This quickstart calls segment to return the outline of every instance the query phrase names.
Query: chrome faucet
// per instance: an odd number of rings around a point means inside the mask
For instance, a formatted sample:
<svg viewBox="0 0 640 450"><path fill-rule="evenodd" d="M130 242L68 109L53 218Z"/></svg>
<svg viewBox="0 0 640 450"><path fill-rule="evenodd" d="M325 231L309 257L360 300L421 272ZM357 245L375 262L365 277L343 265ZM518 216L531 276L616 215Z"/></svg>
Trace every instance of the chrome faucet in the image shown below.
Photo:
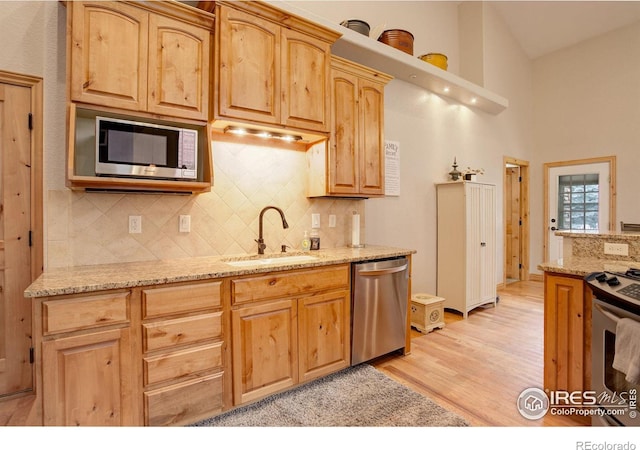
<svg viewBox="0 0 640 450"><path fill-rule="evenodd" d="M281 217L282 221L283 228L285 229L289 227L287 222L285 218L284 212L279 208L274 206L268 206L263 208L259 216L259 237L256 241L258 244L258 254L263 254L266 247L263 237L263 216L265 212L269 209L274 209L278 211Z"/></svg>

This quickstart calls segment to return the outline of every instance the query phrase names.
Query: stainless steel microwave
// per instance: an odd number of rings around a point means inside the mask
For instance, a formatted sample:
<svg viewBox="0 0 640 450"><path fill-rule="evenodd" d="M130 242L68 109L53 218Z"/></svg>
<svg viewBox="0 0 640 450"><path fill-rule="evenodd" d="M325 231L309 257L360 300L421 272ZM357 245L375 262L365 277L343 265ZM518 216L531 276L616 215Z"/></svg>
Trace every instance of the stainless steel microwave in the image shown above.
<svg viewBox="0 0 640 450"><path fill-rule="evenodd" d="M95 170L97 175L101 175L166 179L193 180L197 179L198 130L183 128L96 116L96 159Z"/></svg>

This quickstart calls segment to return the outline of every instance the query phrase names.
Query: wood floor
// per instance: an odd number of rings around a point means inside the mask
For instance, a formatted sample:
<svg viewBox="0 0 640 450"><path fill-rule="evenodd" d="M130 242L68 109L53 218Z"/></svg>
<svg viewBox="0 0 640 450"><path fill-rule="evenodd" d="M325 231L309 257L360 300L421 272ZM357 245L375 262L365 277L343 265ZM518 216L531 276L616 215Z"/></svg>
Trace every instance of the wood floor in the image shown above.
<svg viewBox="0 0 640 450"><path fill-rule="evenodd" d="M429 397L444 407L466 418L472 426L576 426L587 424L567 417L548 416L538 421L530 421L521 417L516 408L516 400L522 390L529 387L541 387L543 370L543 286L541 282L516 282L499 291L500 300L497 305L474 310L465 321L460 314L445 312L446 327L424 335L412 329L412 353L405 356L387 356L371 363L379 369L398 381ZM25 396L0 402L0 425L18 426L23 425L36 425L33 412L34 396Z"/></svg>
<svg viewBox="0 0 640 450"><path fill-rule="evenodd" d="M387 356L372 362L374 366L396 380L434 400L442 406L463 416L473 426L573 426L588 425L588 420L548 415L538 421L530 421L520 415L516 407L517 398L524 389L531 387L542 387L543 373L543 282L516 282L499 291L499 301L496 307L490 306L479 308L471 312L466 320L462 320L461 314L445 311L445 327L424 335L413 329L411 354L404 356Z"/></svg>

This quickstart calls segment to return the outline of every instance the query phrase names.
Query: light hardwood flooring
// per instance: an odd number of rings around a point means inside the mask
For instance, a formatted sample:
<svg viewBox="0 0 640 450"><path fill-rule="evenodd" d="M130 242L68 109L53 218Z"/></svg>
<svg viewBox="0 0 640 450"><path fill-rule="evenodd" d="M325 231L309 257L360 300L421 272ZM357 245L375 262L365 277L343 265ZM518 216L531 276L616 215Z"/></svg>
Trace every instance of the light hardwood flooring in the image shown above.
<svg viewBox="0 0 640 450"><path fill-rule="evenodd" d="M585 420L547 415L541 420L531 421L522 417L516 409L517 398L524 389L531 387L542 387L543 375L543 282L513 282L498 292L500 300L495 308L491 305L473 310L465 321L461 314L445 311L445 327L424 335L412 329L412 341L411 354L404 356L386 356L373 361L374 366L396 380L430 398L442 406L461 415L473 426L572 426L589 425Z"/></svg>
<svg viewBox="0 0 640 450"><path fill-rule="evenodd" d="M465 321L460 314L445 312L446 327L424 335L412 329L412 350L410 355L403 356L395 355L384 357L372 362L374 366L396 380L429 397L444 407L466 418L472 426L579 426L587 423L572 418L548 416L538 421L529 421L520 416L516 408L516 400L523 389L542 386L543 362L543 282L516 282L499 291L500 300L495 308L491 306L475 309ZM34 395L0 401L0 425L36 425L33 411Z"/></svg>

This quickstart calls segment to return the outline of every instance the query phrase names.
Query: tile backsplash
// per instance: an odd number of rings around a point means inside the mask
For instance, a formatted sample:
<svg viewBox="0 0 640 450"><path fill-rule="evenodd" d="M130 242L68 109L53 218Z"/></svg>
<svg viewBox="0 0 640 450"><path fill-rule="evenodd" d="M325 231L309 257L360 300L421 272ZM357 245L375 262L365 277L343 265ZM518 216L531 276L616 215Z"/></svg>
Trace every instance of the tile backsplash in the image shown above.
<svg viewBox="0 0 640 450"><path fill-rule="evenodd" d="M361 235L364 235L364 202L358 200L325 198L311 199L306 197L307 173L306 153L300 151L224 142L213 142L214 170L214 185L211 192L197 195L99 193L64 190L50 190L47 199L47 268L229 254L256 253L260 211L266 206L273 205L283 209L290 228L283 229L278 211L268 210L264 216L264 236L267 247L266 252L279 252L282 244L288 245L291 251L298 250L305 230L311 231L311 213L319 213L321 217L321 248L346 246L351 240L351 213L356 210L361 216ZM127 218L131 215L142 216L142 230L141 234L129 234ZM179 233L179 215L191 215L191 233ZM328 228L330 214L336 215L336 227Z"/></svg>

